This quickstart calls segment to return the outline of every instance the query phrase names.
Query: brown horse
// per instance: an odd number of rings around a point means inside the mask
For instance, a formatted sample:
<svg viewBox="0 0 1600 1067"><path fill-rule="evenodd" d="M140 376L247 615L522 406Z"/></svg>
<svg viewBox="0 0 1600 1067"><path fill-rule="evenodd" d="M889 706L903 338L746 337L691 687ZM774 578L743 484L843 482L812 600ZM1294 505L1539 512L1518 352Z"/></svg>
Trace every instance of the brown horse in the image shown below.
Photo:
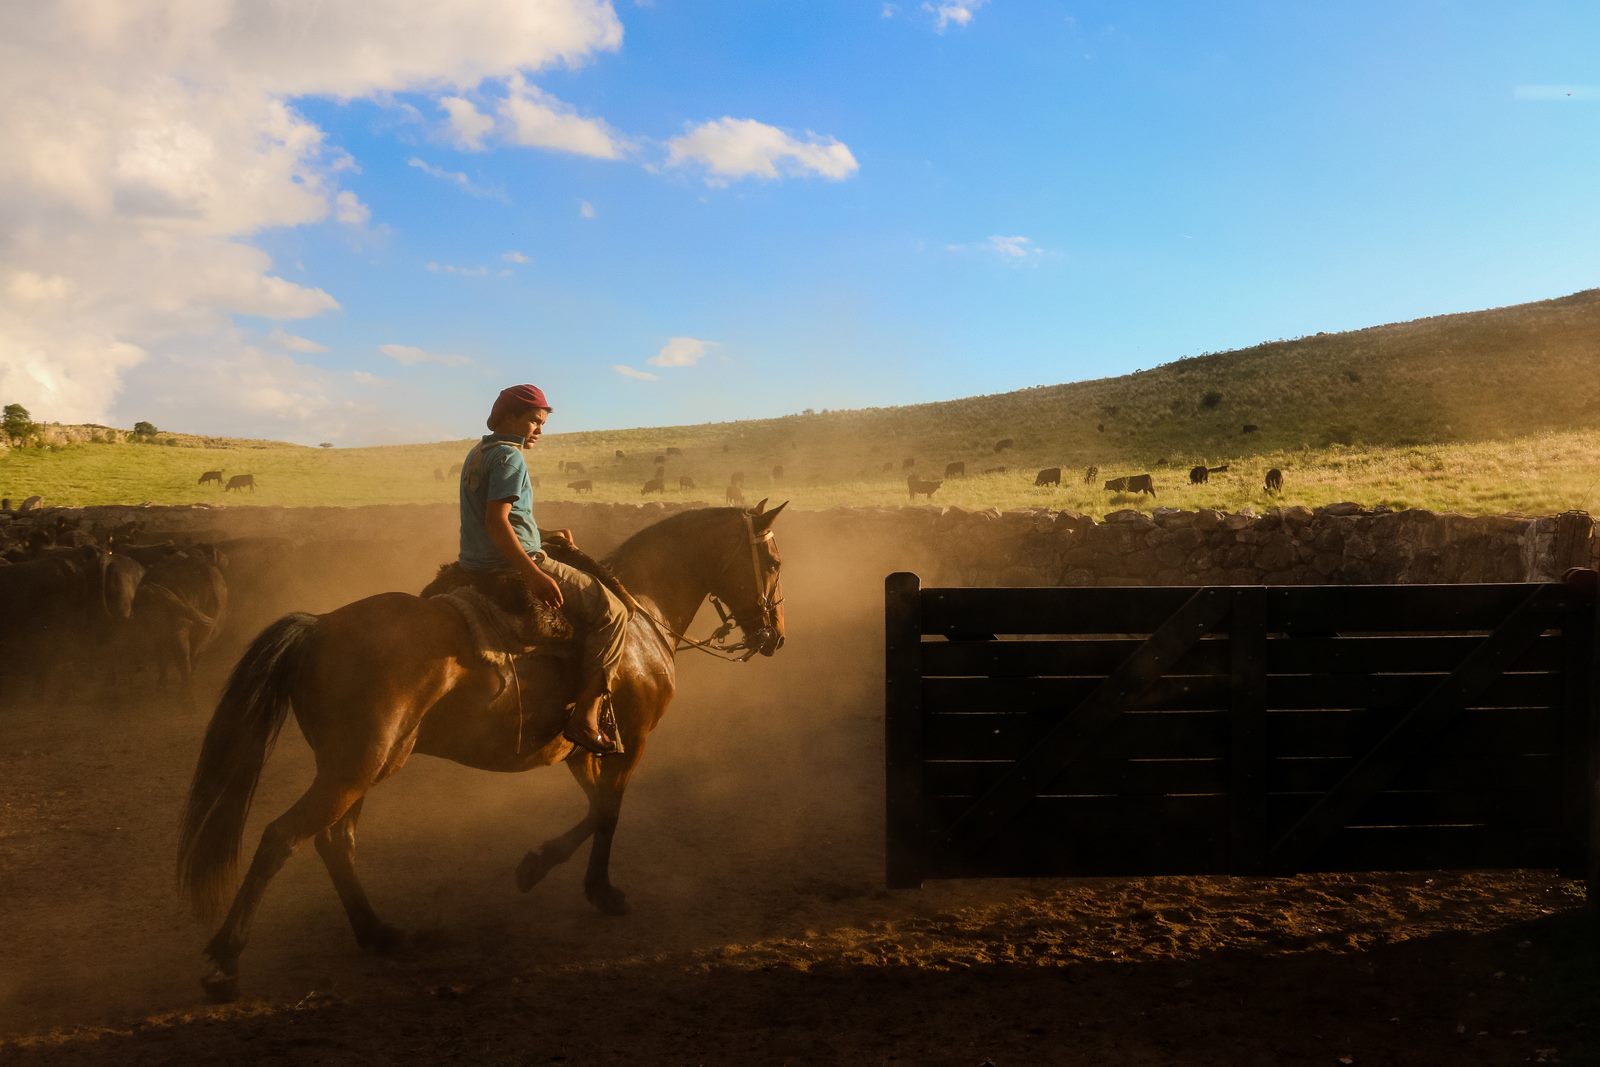
<svg viewBox="0 0 1600 1067"><path fill-rule="evenodd" d="M524 857L517 871L518 887L525 892L593 835L584 894L608 915L627 911L625 896L608 879L609 856L624 790L674 692L676 643L708 595L729 603L749 654L772 655L784 641L778 552L770 528L785 504L766 512L764 500L751 508L703 508L674 515L632 536L606 561L644 609L632 617L612 699L625 753L600 757L576 750L560 733L577 681L572 659L539 656L525 659L513 686L474 654L466 625L449 603L398 593L378 594L321 615L290 613L264 629L235 666L207 730L187 803L180 840L179 881L202 919L216 915L233 880L244 823L261 770L291 707L315 755L316 774L305 794L267 827L222 925L205 949L214 967L202 982L214 1001L236 998L238 961L267 884L301 843L313 838L362 948L383 951L402 944L404 935L378 918L357 878L353 862L355 832L364 797L375 784L399 771L414 751L486 770L521 771L564 760L589 797L589 812L578 824Z"/></svg>

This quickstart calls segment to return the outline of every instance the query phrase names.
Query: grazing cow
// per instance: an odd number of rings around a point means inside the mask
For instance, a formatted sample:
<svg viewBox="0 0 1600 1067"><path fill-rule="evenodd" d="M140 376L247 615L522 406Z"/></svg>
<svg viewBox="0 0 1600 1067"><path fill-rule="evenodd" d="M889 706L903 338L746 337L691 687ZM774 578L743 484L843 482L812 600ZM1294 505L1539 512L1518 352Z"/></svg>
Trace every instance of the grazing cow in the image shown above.
<svg viewBox="0 0 1600 1067"><path fill-rule="evenodd" d="M894 465L892 461L887 461L883 463L881 470L886 473L894 471Z"/></svg>
<svg viewBox="0 0 1600 1067"><path fill-rule="evenodd" d="M743 505L745 501L741 488L736 484L731 484L726 488L725 495L725 500L728 505Z"/></svg>
<svg viewBox="0 0 1600 1067"><path fill-rule="evenodd" d="M215 482L220 486L222 483L223 470L210 470L202 473L198 480L197 484L203 485L211 482Z"/></svg>
<svg viewBox="0 0 1600 1067"><path fill-rule="evenodd" d="M933 493L942 485L942 481L927 481L919 479L913 474L908 477L907 481L910 499L914 501L915 497L920 493L928 497L930 501Z"/></svg>
<svg viewBox="0 0 1600 1067"><path fill-rule="evenodd" d="M784 469L782 465L776 465L772 468L771 477L774 482L777 482L782 480L784 476Z"/></svg>
<svg viewBox="0 0 1600 1067"><path fill-rule="evenodd" d="M1208 480L1209 475L1208 468L1203 465L1195 465L1191 470L1189 474L1189 481L1191 485L1205 484Z"/></svg>
<svg viewBox="0 0 1600 1067"><path fill-rule="evenodd" d="M641 495L645 495L653 492L658 493L664 493L664 479L659 476L648 480L643 485L641 491Z"/></svg>
<svg viewBox="0 0 1600 1067"><path fill-rule="evenodd" d="M665 449L665 454L669 456L676 455L681 456L682 454L681 448L674 446L670 446Z"/></svg>
<svg viewBox="0 0 1600 1067"><path fill-rule="evenodd" d="M573 481L567 483L567 488L576 493L592 493L593 487L592 479L582 479Z"/></svg>
<svg viewBox="0 0 1600 1067"><path fill-rule="evenodd" d="M1254 424L1243 424L1241 432L1243 434L1249 434L1257 432L1259 429L1258 425Z"/></svg>
<svg viewBox="0 0 1600 1067"><path fill-rule="evenodd" d="M993 451L997 453L1014 446L1014 440L1010 438L998 440L993 447Z"/></svg>
<svg viewBox="0 0 1600 1067"><path fill-rule="evenodd" d="M1092 465L1085 468L1084 479L1084 484L1091 485L1098 479L1099 467Z"/></svg>
<svg viewBox="0 0 1600 1067"><path fill-rule="evenodd" d="M1034 486L1060 486L1061 471L1060 467L1040 469L1036 475Z"/></svg>
<svg viewBox="0 0 1600 1067"><path fill-rule="evenodd" d="M1147 493L1153 497L1156 496L1151 475L1146 473L1130 476L1126 476L1107 480L1102 488L1107 491L1122 493Z"/></svg>
<svg viewBox="0 0 1600 1067"><path fill-rule="evenodd" d="M234 475L229 478L224 488L224 492L229 491L242 491L247 487L254 494L256 486L253 474Z"/></svg>
<svg viewBox="0 0 1600 1067"><path fill-rule="evenodd" d="M944 473L944 478L965 477L965 465L963 460L955 462L947 463Z"/></svg>
<svg viewBox="0 0 1600 1067"><path fill-rule="evenodd" d="M904 470L915 468L915 457L907 457L901 461L901 469Z"/></svg>
<svg viewBox="0 0 1600 1067"><path fill-rule="evenodd" d="M695 488L695 484L694 479L690 476L684 475L679 477L678 481L680 490L691 490Z"/></svg>
<svg viewBox="0 0 1600 1067"><path fill-rule="evenodd" d="M571 474L582 474L587 473L584 464L574 461L568 461L566 465L565 472Z"/></svg>
<svg viewBox="0 0 1600 1067"><path fill-rule="evenodd" d="M1265 490L1270 493L1276 493L1281 492L1283 479L1281 470L1277 468L1272 468L1266 473L1265 480Z"/></svg>

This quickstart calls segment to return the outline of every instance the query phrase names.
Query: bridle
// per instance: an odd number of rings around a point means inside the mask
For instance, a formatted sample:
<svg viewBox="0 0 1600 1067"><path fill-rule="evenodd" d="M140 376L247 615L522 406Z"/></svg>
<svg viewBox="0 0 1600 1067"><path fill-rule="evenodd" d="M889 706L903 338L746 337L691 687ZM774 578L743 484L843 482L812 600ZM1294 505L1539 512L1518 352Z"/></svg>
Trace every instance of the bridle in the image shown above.
<svg viewBox="0 0 1600 1067"><path fill-rule="evenodd" d="M674 651L692 648L732 662L746 662L770 644L774 651L782 645L783 639L776 630L776 612L783 599L767 592L758 546L774 541L770 528L757 535L750 512L741 512L746 532L760 622L753 632L742 627L735 612L729 610L713 592L708 598L722 622L706 641L697 641L673 629L653 611L638 605L639 609L657 628L676 642ZM717 571L719 576L736 562L739 551L737 545ZM726 640L736 627L740 627L743 637L736 643L728 644Z"/></svg>

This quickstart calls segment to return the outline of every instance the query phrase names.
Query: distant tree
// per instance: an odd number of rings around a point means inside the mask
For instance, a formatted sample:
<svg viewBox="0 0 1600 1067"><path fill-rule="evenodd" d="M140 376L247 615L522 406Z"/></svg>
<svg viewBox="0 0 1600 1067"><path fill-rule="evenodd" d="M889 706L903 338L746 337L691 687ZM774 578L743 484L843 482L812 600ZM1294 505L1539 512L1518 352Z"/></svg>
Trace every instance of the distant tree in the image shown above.
<svg viewBox="0 0 1600 1067"><path fill-rule="evenodd" d="M1209 409L1217 407L1223 399L1223 395L1219 390L1212 389L1206 391L1202 396L1201 400L1202 406Z"/></svg>
<svg viewBox="0 0 1600 1067"><path fill-rule="evenodd" d="M27 409L20 404L9 404L4 406L3 413L0 417L0 428L13 442L23 442L34 433L36 428Z"/></svg>
<svg viewBox="0 0 1600 1067"><path fill-rule="evenodd" d="M145 438L153 438L158 432L157 426L147 421L140 421L135 423L132 431L134 435Z"/></svg>
<svg viewBox="0 0 1600 1067"><path fill-rule="evenodd" d="M323 442L319 444L319 448L332 448L333 444L330 442Z"/></svg>

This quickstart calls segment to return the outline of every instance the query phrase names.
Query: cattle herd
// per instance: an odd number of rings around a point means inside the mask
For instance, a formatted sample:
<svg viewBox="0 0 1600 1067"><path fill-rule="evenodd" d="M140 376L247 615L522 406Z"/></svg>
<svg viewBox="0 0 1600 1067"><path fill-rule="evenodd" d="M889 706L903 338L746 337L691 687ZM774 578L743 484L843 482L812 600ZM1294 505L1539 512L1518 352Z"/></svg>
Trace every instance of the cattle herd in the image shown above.
<svg viewBox="0 0 1600 1067"><path fill-rule="evenodd" d="M17 512L0 505L0 656L12 698L51 699L82 678L99 678L126 687L144 684L164 693L191 699L194 667L224 625L228 602L227 557L224 544L140 543L141 523L85 528L81 520L40 510Z"/></svg>

